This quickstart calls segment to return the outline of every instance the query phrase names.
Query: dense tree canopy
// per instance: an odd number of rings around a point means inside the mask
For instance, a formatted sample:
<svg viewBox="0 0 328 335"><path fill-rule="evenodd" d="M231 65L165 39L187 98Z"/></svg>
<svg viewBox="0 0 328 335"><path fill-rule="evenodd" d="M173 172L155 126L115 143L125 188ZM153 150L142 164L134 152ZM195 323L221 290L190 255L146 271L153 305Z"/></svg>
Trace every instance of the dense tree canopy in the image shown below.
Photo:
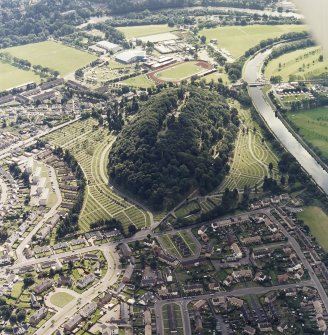
<svg viewBox="0 0 328 335"><path fill-rule="evenodd" d="M140 107L140 112L134 120L125 126L114 144L110 154L109 167L109 172L113 181L155 209L171 207L195 189L204 194L214 189L222 180L228 170L227 160L232 148L239 123L236 109L231 110L221 95L217 92L190 86L166 89L152 98L144 105Z"/></svg>

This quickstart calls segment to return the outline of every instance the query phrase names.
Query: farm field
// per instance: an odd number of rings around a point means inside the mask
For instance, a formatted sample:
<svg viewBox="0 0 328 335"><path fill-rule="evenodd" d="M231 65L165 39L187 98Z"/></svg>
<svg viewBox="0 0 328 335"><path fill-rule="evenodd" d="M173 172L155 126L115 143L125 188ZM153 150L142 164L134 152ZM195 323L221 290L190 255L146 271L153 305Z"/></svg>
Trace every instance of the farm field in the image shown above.
<svg viewBox="0 0 328 335"><path fill-rule="evenodd" d="M146 75L138 75L140 76L133 77L120 82L120 84L128 86L136 87L141 88L150 88L154 86L154 83L149 79L148 79Z"/></svg>
<svg viewBox="0 0 328 335"><path fill-rule="evenodd" d="M323 54L321 48L315 47L309 48L295 51L281 56L277 58L272 60L267 66L265 70L265 75L268 80L270 77L276 75L280 75L285 83L287 81L302 80L307 80L321 75L325 73L328 75L328 63L327 59L322 62L319 61L319 56Z"/></svg>
<svg viewBox="0 0 328 335"><path fill-rule="evenodd" d="M19 69L18 68L6 63L0 62L0 71L1 75L0 86L0 91L2 91L16 87L27 83L32 82L40 83L41 79L38 75L35 74L31 71L27 71Z"/></svg>
<svg viewBox="0 0 328 335"><path fill-rule="evenodd" d="M77 160L85 174L87 180L87 184L83 207L79 219L80 230L84 232L89 230L90 224L99 220L113 217L121 221L123 226L126 231L130 224L134 224L140 228L150 225L150 220L148 214L134 205L125 200L114 191L112 187L108 186L107 162L110 149L115 137L108 133L107 129L97 127L97 122L93 118L77 122L47 136L43 138L53 145L59 146L70 151Z"/></svg>
<svg viewBox="0 0 328 335"><path fill-rule="evenodd" d="M328 217L326 213L322 209L318 207L313 206L311 207L306 207L303 212L297 214L298 219L303 220L306 225L308 225L312 234L317 240L322 247L328 252L328 242L327 238L328 230Z"/></svg>
<svg viewBox="0 0 328 335"><path fill-rule="evenodd" d="M236 141L234 153L230 167L230 171L219 188L219 192L223 192L227 187L231 190L235 188L243 190L245 186L253 187L256 185L260 185L264 178L264 177L269 175L269 171L268 167L269 163L273 163L273 178L277 179L278 175L278 171L277 166L278 160L274 153L266 142L262 143L262 135L259 129L251 117L250 111L241 107L240 105L235 103L238 110L242 125ZM252 129L256 127L256 132Z"/></svg>
<svg viewBox="0 0 328 335"><path fill-rule="evenodd" d="M319 149L325 158L328 158L328 137L327 133L328 121L328 108L316 108L316 109L294 112L288 112L287 117L291 122L299 128L299 134L307 141Z"/></svg>
<svg viewBox="0 0 328 335"><path fill-rule="evenodd" d="M65 292L57 292L52 295L50 299L50 302L54 305L61 308L63 307L73 300L74 298L73 296Z"/></svg>
<svg viewBox="0 0 328 335"><path fill-rule="evenodd" d="M147 36L164 33L170 32L175 30L177 28L171 27L170 27L166 24L162 24L160 25L145 25L135 26L121 27L117 27L117 29L123 33L128 40L133 38Z"/></svg>
<svg viewBox="0 0 328 335"><path fill-rule="evenodd" d="M278 37L288 32L303 31L307 29L306 26L298 25L278 25L274 26L270 25L253 25L245 27L239 26L224 27L205 29L198 33L202 36L206 36L208 43L212 39L217 39L218 43L218 47L228 50L233 58L238 58L244 54L249 49L260 43L263 40Z"/></svg>
<svg viewBox="0 0 328 335"><path fill-rule="evenodd" d="M28 60L34 65L40 65L60 72L60 75L64 76L72 72L96 59L96 56L53 41L46 41L44 42L36 43L4 49L0 51L7 52L16 57Z"/></svg>

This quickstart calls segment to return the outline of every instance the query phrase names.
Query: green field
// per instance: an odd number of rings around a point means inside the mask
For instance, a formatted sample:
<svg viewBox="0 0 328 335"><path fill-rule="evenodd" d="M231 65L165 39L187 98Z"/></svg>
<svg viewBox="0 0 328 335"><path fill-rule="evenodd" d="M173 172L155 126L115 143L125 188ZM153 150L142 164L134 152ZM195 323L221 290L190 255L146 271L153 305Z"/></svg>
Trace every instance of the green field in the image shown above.
<svg viewBox="0 0 328 335"><path fill-rule="evenodd" d="M323 62L319 62L319 56L323 54L321 48L315 47L309 48L295 51L281 56L271 61L266 68L265 73L266 78L268 79L272 76L276 75L280 75L283 79L283 81L307 80L321 75L325 73L328 75L328 61L326 60Z"/></svg>
<svg viewBox="0 0 328 335"><path fill-rule="evenodd" d="M312 234L317 240L322 247L328 252L328 216L321 208L312 206L314 207L309 207L305 208L303 212L300 213L296 216L300 219L303 220L306 225L308 225Z"/></svg>
<svg viewBox="0 0 328 335"><path fill-rule="evenodd" d="M121 27L117 27L117 29L123 33L125 35L126 39L132 39L132 38L148 36L158 34L170 32L176 29L174 27L170 27L166 24L161 24L163 25L145 25L135 26Z"/></svg>
<svg viewBox="0 0 328 335"><path fill-rule="evenodd" d="M230 81L228 76L226 72L223 71L222 73L218 72L215 72L201 78L200 80L204 80L207 82L205 83L209 83L213 80L216 84L218 81L218 79L222 79L223 84L227 85L230 84Z"/></svg>
<svg viewBox="0 0 328 335"><path fill-rule="evenodd" d="M328 108L316 108L318 109L306 110L307 111L289 112L287 114L287 118L300 129L299 133L305 140L309 142L320 150L325 158L328 158L328 136L327 132L328 126Z"/></svg>
<svg viewBox="0 0 328 335"><path fill-rule="evenodd" d="M206 36L208 43L212 39L217 39L218 43L218 47L228 50L234 58L238 58L244 54L249 49L260 43L263 40L278 37L285 33L306 30L306 26L296 25L278 25L274 26L270 25L253 25L244 27L238 26L222 27L205 29L200 32L200 36Z"/></svg>
<svg viewBox="0 0 328 335"><path fill-rule="evenodd" d="M182 80L190 77L204 71L204 68L201 67L197 65L197 62L184 62L164 70L156 73L156 77L162 80L169 81L180 81Z"/></svg>
<svg viewBox="0 0 328 335"><path fill-rule="evenodd" d="M114 217L120 221L126 230L130 224L134 224L140 228L150 225L149 215L139 208L124 199L113 190L113 188L108 186L108 176L107 169L108 157L110 149L115 137L102 127L95 129L97 122L93 119L89 119L74 123L48 135L44 139L53 145L67 149L74 155L81 167L87 180L87 184L83 207L79 217L79 226L82 231L89 231L90 224L99 220Z"/></svg>
<svg viewBox="0 0 328 335"><path fill-rule="evenodd" d="M62 308L72 301L73 299L74 301L74 296L71 295L65 292L57 292L59 293L55 293L51 296L50 301L52 304L58 307Z"/></svg>
<svg viewBox="0 0 328 335"><path fill-rule="evenodd" d="M96 59L96 56L83 51L78 50L53 41L46 41L44 42L36 43L4 49L0 51L8 52L12 55L19 58L29 60L34 65L39 65L50 68L50 69L59 71L62 76L64 76L72 72Z"/></svg>
<svg viewBox="0 0 328 335"><path fill-rule="evenodd" d="M0 86L0 91L2 91L16 87L27 83L32 82L40 83L41 80L40 77L35 74L31 71L27 71L19 69L9 64L4 63L0 62L0 71L1 75Z"/></svg>
<svg viewBox="0 0 328 335"><path fill-rule="evenodd" d="M150 88L154 86L154 83L145 75L138 75L140 76L133 77L120 82L120 84L133 87L142 88L147 89L145 88Z"/></svg>

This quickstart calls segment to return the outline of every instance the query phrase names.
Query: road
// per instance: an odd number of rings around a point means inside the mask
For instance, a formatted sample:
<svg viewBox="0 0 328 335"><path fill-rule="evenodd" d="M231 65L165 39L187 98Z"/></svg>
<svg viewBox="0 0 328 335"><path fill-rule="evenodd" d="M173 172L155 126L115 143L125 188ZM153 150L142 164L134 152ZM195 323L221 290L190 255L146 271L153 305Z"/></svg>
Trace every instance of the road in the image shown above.
<svg viewBox="0 0 328 335"><path fill-rule="evenodd" d="M263 118L267 125L276 137L286 149L291 153L304 169L323 190L328 195L328 174L315 159L289 131L281 120L275 116L275 113L273 109L268 103L261 87L249 87L249 94L252 99L254 106ZM258 54L247 62L244 69L244 80L249 83L257 82L260 77L260 71L266 58L270 55L272 49Z"/></svg>

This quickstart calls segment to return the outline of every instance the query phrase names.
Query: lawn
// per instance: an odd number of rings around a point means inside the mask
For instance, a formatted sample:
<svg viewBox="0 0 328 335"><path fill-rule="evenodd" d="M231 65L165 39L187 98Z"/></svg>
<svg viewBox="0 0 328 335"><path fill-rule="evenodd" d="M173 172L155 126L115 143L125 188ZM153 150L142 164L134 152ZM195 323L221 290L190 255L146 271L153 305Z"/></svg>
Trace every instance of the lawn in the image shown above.
<svg viewBox="0 0 328 335"><path fill-rule="evenodd" d="M16 299L19 298L22 293L23 287L23 282L18 282L14 284L11 294L11 297L16 298Z"/></svg>
<svg viewBox="0 0 328 335"><path fill-rule="evenodd" d="M50 301L52 304L58 307L62 308L72 301L73 299L74 301L74 296L71 295L65 292L57 292L59 293L55 293L51 296Z"/></svg>
<svg viewBox="0 0 328 335"><path fill-rule="evenodd" d="M30 82L34 82L39 83L40 81L40 77L35 74L31 71L27 71L19 69L9 64L4 63L0 62L0 71L1 75L0 86L0 91L2 91L16 87Z"/></svg>
<svg viewBox="0 0 328 335"><path fill-rule="evenodd" d="M285 54L271 61L266 68L265 73L266 78L268 79L272 76L276 75L280 75L283 79L283 81L294 80L305 80L320 76L325 73L328 74L328 61L319 62L319 56L323 54L321 48L315 47L310 48L298 50L293 52Z"/></svg>
<svg viewBox="0 0 328 335"><path fill-rule="evenodd" d="M38 65L59 71L62 76L64 76L72 72L96 59L96 56L53 41L46 41L44 42L36 43L20 46L4 49L0 51L7 52L16 57L28 60L34 65Z"/></svg>
<svg viewBox="0 0 328 335"><path fill-rule="evenodd" d="M223 84L227 85L230 84L230 81L228 76L227 73L223 72L215 72L201 78L200 80L205 80L207 84L208 83L209 83L213 80L216 84L218 81L218 79L222 79Z"/></svg>
<svg viewBox="0 0 328 335"><path fill-rule="evenodd" d="M123 85L134 87L143 88L150 88L154 86L154 83L149 79L148 79L146 75L138 75L140 76L133 77L125 80L121 82L119 82Z"/></svg>
<svg viewBox="0 0 328 335"><path fill-rule="evenodd" d="M172 81L180 81L184 79L192 76L204 71L204 68L201 67L197 65L196 66L197 62L185 62L156 73L156 77L163 80Z"/></svg>
<svg viewBox="0 0 328 335"><path fill-rule="evenodd" d="M328 252L328 216L321 208L312 206L305 208L303 212L300 213L296 216L300 219L303 220L305 224L309 226L312 234L317 240L322 247Z"/></svg>
<svg viewBox="0 0 328 335"><path fill-rule="evenodd" d="M278 25L274 26L270 25L252 25L243 27L239 26L222 27L205 29L200 32L200 36L206 36L208 43L212 39L217 39L218 43L218 47L228 50L234 58L238 58L244 54L249 49L260 43L263 40L278 37L286 33L306 30L306 26L298 25Z"/></svg>
<svg viewBox="0 0 328 335"><path fill-rule="evenodd" d="M117 27L117 29L123 33L125 35L126 39L131 39L133 38L146 36L164 33L170 32L176 29L174 27L170 27L166 24L161 24L163 25L147 25L135 26L121 27Z"/></svg>
<svg viewBox="0 0 328 335"><path fill-rule="evenodd" d="M307 141L319 149L324 157L328 159L328 137L327 133L328 125L328 108L316 108L318 109L306 110L307 111L289 112L287 114L287 118L295 125L299 128L299 134Z"/></svg>

